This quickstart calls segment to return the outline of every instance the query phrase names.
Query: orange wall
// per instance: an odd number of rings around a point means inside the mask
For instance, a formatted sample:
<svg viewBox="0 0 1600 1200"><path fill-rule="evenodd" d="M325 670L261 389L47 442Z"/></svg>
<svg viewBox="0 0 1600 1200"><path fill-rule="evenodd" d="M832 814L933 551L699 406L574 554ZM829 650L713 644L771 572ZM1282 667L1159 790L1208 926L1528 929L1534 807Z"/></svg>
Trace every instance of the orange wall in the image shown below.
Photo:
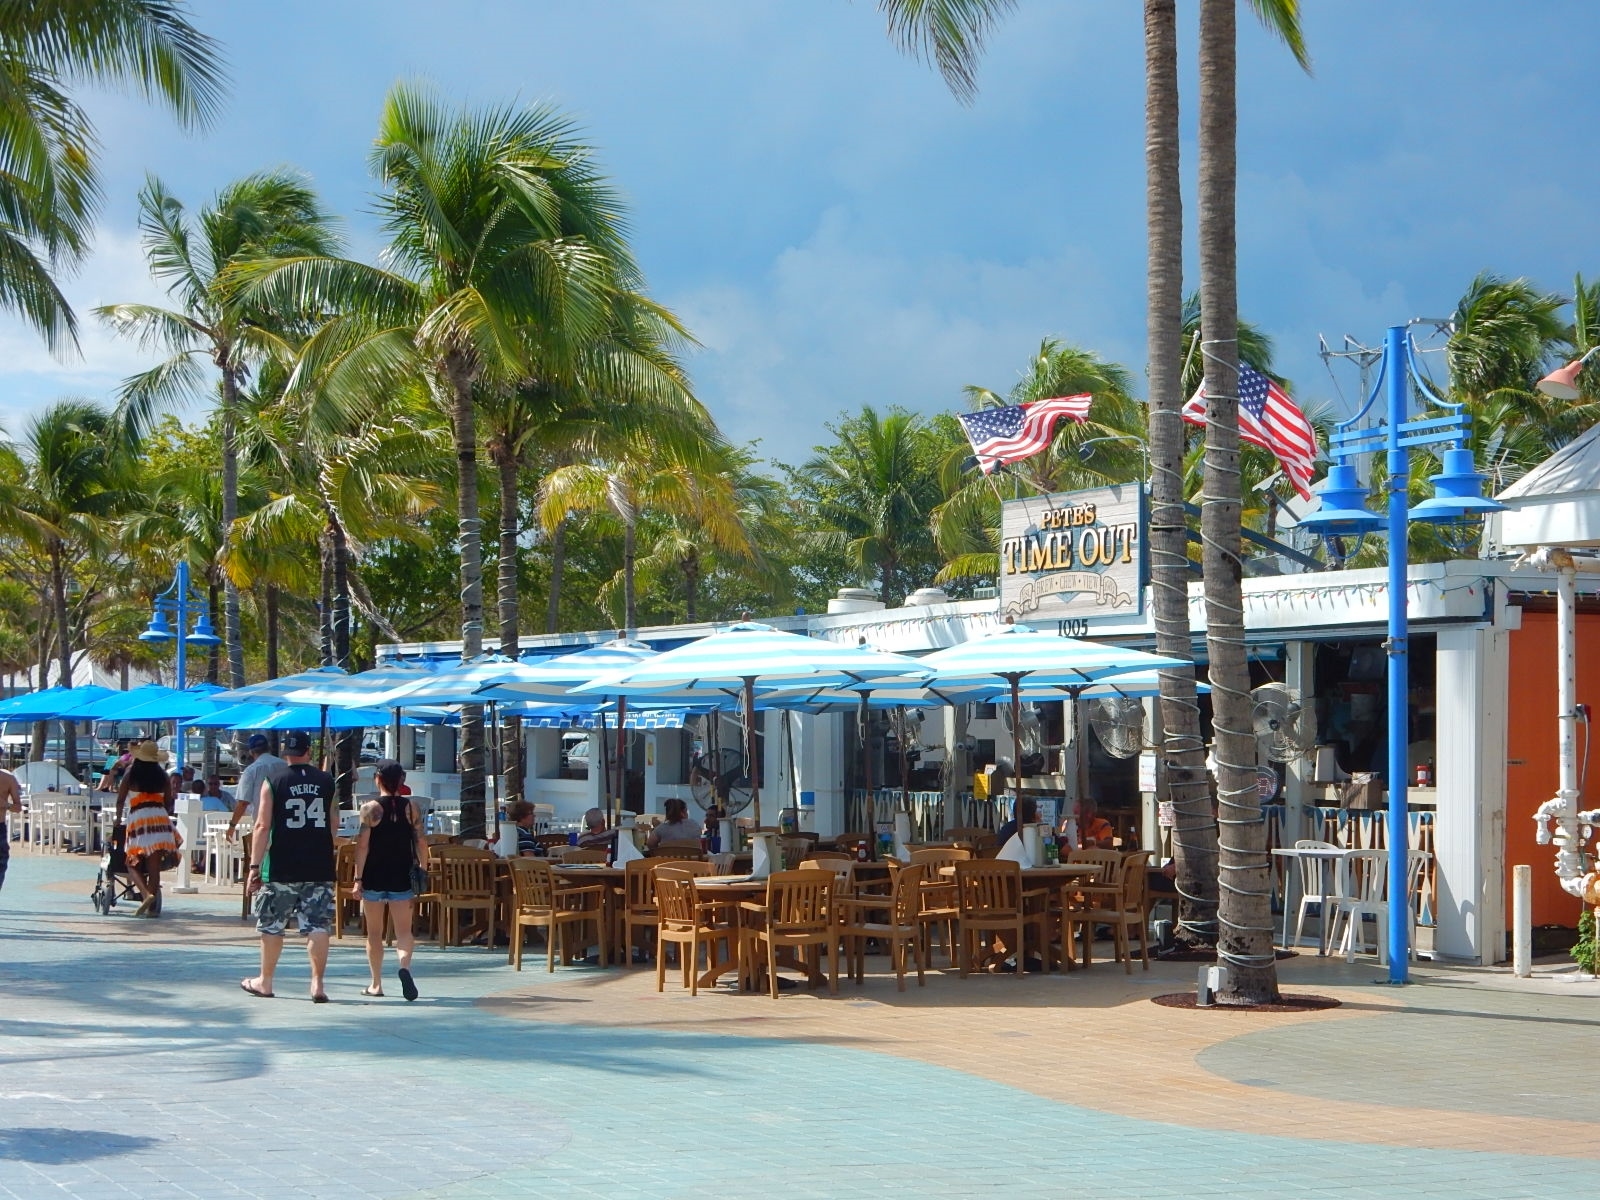
<svg viewBox="0 0 1600 1200"><path fill-rule="evenodd" d="M1532 865L1533 925L1552 924L1575 927L1582 902L1562 891L1554 870L1554 848L1536 844L1533 814L1539 805L1554 796L1558 786L1556 663L1556 614L1523 612L1521 629L1510 632L1506 842L1507 916L1512 911L1509 890L1513 865ZM1577 626L1577 703L1593 705L1596 733L1600 733L1600 614L1580 613ZM1588 785L1581 807L1593 807L1600 796L1600 752L1591 752ZM1579 756L1582 761L1582 730L1579 726Z"/></svg>

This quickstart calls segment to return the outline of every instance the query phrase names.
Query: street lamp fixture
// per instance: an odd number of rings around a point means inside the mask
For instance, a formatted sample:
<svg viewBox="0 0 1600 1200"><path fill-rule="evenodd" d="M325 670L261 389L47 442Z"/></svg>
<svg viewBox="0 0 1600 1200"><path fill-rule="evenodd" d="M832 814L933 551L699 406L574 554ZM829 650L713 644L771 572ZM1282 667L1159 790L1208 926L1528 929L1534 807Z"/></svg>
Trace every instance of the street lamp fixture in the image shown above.
<svg viewBox="0 0 1600 1200"><path fill-rule="evenodd" d="M1337 427L1329 442L1335 463L1318 489L1322 507L1299 524L1328 538L1374 531L1386 525L1389 542L1387 672L1388 733L1387 762L1388 930L1389 982L1402 985L1408 981L1410 927L1408 911L1408 770L1409 730L1408 523L1414 519L1437 523L1466 523L1505 507L1482 495L1483 477L1475 471L1471 453L1465 446L1473 422L1470 413L1438 396L1417 370L1408 326L1388 328L1380 373L1362 409ZM1411 510L1409 504L1411 447L1449 445L1441 456L1442 472L1431 477L1436 495ZM1366 509L1352 457L1386 454L1387 520ZM1408 420L1412 386L1448 415ZM1375 428L1356 429L1376 400L1380 389L1385 390L1388 419Z"/></svg>
<svg viewBox="0 0 1600 1200"><path fill-rule="evenodd" d="M212 625L207 598L192 588L187 561L179 561L173 583L153 600L149 627L138 637L143 643L177 642L175 676L176 686L181 690L187 686L187 650L188 646L207 647L219 644L222 639L216 635ZM180 770L184 763L184 738L177 734L175 722L175 758ZM196 618L193 630L188 629L191 612Z"/></svg>
<svg viewBox="0 0 1600 1200"><path fill-rule="evenodd" d="M1551 372L1538 382L1537 386L1539 391L1553 398L1565 400L1574 400L1580 398L1580 390L1577 386L1577 380L1584 366L1590 358L1600 351L1600 346L1595 346L1578 358Z"/></svg>

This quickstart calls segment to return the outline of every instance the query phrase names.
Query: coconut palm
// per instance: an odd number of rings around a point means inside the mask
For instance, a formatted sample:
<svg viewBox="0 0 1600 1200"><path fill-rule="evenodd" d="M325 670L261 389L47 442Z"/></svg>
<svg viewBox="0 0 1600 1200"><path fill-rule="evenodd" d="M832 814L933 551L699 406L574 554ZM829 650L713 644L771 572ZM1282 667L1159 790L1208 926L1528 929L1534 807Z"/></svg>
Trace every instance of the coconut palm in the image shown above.
<svg viewBox="0 0 1600 1200"><path fill-rule="evenodd" d="M1184 447L1179 380L1182 242L1175 6L1170 0L1147 0L1145 11L1149 350L1151 426L1153 591L1159 651L1188 658L1186 559L1180 468ZM1201 189L1202 241L1214 234L1202 251L1203 275L1232 277L1235 112L1232 46L1235 0L1210 0L1202 10L1203 42L1202 131L1202 175L1216 186ZM1014 6L1014 0L878 0L900 45L937 65L957 99L969 102L975 94L975 67L988 29ZM1163 672L1163 719L1172 722L1176 774L1200 825L1196 761L1199 733L1190 672ZM1298 0L1250 0L1262 22L1282 38L1303 65L1308 62L1298 23ZM1237 304L1213 288L1209 308L1220 354L1218 372L1228 373ZM1201 911L1209 907L1208 863L1188 864L1180 846L1178 872L1185 903L1197 902ZM1223 397L1223 411L1210 407L1212 429L1231 421L1234 457L1237 453L1236 405L1228 401L1237 382L1229 373L1227 397L1213 386L1209 394ZM1237 500L1233 502L1233 546L1234 572L1238 572ZM1230 524L1220 508L1213 513L1213 523ZM1228 454L1219 446L1216 465L1224 467ZM1226 90L1226 108L1217 107ZM1242 658L1242 633L1236 657ZM1222 40L1231 48L1222 56Z"/></svg>
<svg viewBox="0 0 1600 1200"><path fill-rule="evenodd" d="M882 415L867 404L859 412L827 428L835 437L801 466L795 476L803 483L803 498L813 504L816 540L829 552L841 552L863 582L875 581L885 604L931 581L939 565L931 527L933 510L945 499L940 472L949 455L949 442L923 417L896 408Z"/></svg>
<svg viewBox="0 0 1600 1200"><path fill-rule="evenodd" d="M300 372L318 377L315 401L360 420L399 379L420 380L450 422L455 454L463 657L476 658L483 646L483 602L477 418L479 398L539 380L568 380L584 348L607 331L613 318L610 300L636 280L619 228L619 204L565 118L547 107L451 112L426 90L402 83L387 97L371 162L384 187L377 205L390 239L384 267L317 255L289 257L236 272L247 294L293 301L308 313L334 313L302 349ZM483 713L480 705L462 711L461 742L463 834L481 833L484 813Z"/></svg>
<svg viewBox="0 0 1600 1200"><path fill-rule="evenodd" d="M1230 968L1219 1002L1243 1004L1271 1002L1278 996L1272 933L1269 862L1257 783L1257 745L1253 727L1242 596L1241 487L1237 401L1238 371L1237 269L1235 208L1237 183L1236 0L1201 0L1199 43L1199 251L1203 354L1208 413L1201 529L1218 799L1218 958ZM1263 23L1284 41L1304 67L1308 62L1299 27L1299 0L1251 0Z"/></svg>
<svg viewBox="0 0 1600 1200"><path fill-rule="evenodd" d="M647 512L675 518L693 526L710 547L735 548L749 545L731 478L714 463L718 449L690 457L677 457L653 439L631 438L604 459L562 466L546 477L540 492L539 517L547 530L554 528L574 512L608 513L620 523L623 533L623 560L619 574L623 597L624 624L630 635L638 628L636 577L640 520Z"/></svg>
<svg viewBox="0 0 1600 1200"><path fill-rule="evenodd" d="M87 400L62 400L34 415L27 424L18 451L25 473L7 517L13 532L38 552L46 568L61 686L72 686L72 655L81 639L76 636L69 608L68 593L75 560L101 551L109 541L111 519L130 501L128 465L110 412ZM77 772L75 726L67 724L65 738L65 764L69 772Z"/></svg>
<svg viewBox="0 0 1600 1200"><path fill-rule="evenodd" d="M187 23L183 7L171 0L29 0L0 7L0 157L5 163L0 185L0 306L19 314L55 348L75 341L76 319L54 279L54 270L73 265L87 251L99 194L95 160L96 138L89 116L72 95L74 85L129 87L168 107L191 127L206 121L219 105L223 79L218 46Z"/></svg>
<svg viewBox="0 0 1600 1200"><path fill-rule="evenodd" d="M148 180L139 197L141 239L152 276L167 285L174 307L120 303L96 311L115 331L170 354L164 362L125 381L119 396L124 417L132 430L144 430L158 410L206 392L212 380L206 364L216 369L221 463L221 527L231 529L239 514L236 422L241 393L254 369L270 354L287 355L292 323L262 303L245 300L231 284L230 269L252 259L333 252L337 244L331 219L322 209L315 194L301 177L285 170L250 175L227 186L192 218L158 179ZM244 657L237 586L225 579L224 632L232 688L244 684Z"/></svg>

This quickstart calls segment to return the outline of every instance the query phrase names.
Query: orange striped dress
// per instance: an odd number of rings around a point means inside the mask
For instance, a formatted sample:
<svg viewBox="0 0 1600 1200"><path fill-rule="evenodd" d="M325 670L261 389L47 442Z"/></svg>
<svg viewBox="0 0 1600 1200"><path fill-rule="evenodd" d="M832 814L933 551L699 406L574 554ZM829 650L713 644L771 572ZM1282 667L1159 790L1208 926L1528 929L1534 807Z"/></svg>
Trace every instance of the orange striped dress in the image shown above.
<svg viewBox="0 0 1600 1200"><path fill-rule="evenodd" d="M162 856L164 852L176 855L178 848L177 836L163 794L130 791L126 799L127 809L125 825L125 856L130 865L141 868L144 861L153 856Z"/></svg>

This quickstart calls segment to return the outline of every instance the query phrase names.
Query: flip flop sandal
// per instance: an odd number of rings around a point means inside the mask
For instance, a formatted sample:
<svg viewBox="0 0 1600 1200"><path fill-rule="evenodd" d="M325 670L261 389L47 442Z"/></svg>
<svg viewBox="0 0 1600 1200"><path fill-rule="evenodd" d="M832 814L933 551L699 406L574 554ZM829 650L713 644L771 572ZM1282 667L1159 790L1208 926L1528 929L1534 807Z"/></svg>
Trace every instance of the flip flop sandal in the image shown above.
<svg viewBox="0 0 1600 1200"><path fill-rule="evenodd" d="M251 980L241 980L239 985L242 990L251 995L260 998L273 998L275 993L268 991L264 991L253 985Z"/></svg>
<svg viewBox="0 0 1600 1200"><path fill-rule="evenodd" d="M409 969L401 968L398 973L398 977L401 984L404 998L407 1002L415 1001L418 997L419 993Z"/></svg>
<svg viewBox="0 0 1600 1200"><path fill-rule="evenodd" d="M331 1002L329 998L325 993L321 993L311 996L311 1002L314 1004L323 1004Z"/></svg>
<svg viewBox="0 0 1600 1200"><path fill-rule="evenodd" d="M375 998L382 997L384 994L381 988L374 989L370 986L363 988L361 993L363 996Z"/></svg>

